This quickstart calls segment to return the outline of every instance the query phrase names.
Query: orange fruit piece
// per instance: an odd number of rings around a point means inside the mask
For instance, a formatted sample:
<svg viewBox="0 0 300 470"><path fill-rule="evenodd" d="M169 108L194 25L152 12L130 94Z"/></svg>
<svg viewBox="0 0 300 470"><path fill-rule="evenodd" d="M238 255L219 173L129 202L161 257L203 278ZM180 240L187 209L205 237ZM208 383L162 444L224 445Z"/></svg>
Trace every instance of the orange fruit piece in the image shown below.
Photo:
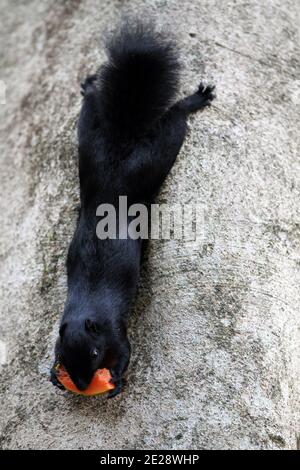
<svg viewBox="0 0 300 470"><path fill-rule="evenodd" d="M65 368L61 365L57 365L57 377L61 384L68 390L74 393L86 396L92 396L104 393L115 388L114 384L110 382L111 376L109 369L98 369L95 373L93 378L87 389L83 391L80 391L73 382Z"/></svg>

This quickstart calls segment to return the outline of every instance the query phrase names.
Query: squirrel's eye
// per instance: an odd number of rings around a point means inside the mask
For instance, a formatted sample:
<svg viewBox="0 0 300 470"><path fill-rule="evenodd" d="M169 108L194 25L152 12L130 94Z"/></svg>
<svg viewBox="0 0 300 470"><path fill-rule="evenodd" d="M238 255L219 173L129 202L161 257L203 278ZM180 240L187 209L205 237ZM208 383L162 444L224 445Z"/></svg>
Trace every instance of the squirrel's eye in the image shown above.
<svg viewBox="0 0 300 470"><path fill-rule="evenodd" d="M98 356L98 351L96 348L92 350L91 355L92 358L97 358Z"/></svg>

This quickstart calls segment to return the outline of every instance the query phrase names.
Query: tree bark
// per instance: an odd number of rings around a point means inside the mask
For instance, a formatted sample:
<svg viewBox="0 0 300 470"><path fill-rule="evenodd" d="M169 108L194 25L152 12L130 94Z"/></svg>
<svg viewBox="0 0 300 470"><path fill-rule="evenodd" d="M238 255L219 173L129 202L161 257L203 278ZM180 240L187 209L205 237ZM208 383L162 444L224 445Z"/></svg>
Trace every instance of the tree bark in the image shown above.
<svg viewBox="0 0 300 470"><path fill-rule="evenodd" d="M217 99L211 108L191 118L189 135L159 198L160 203L202 204L204 211L203 239L197 243L170 240L150 242L142 270L140 290L132 314L130 333L133 350L126 391L116 399L74 397L54 389L48 379L55 336L66 293L65 258L77 215L78 189L75 129L80 105L79 82L105 59L99 35L117 21L124 10L143 16L144 2L137 0L127 3L90 0L13 2L1 0L1 90L6 89L6 103L1 105L0 292L2 357L0 392L0 448L201 449L295 449L299 440L300 315L299 134L299 4L288 0L238 2L154 0L147 7L149 13L158 12L158 23L174 30L178 36L184 64L182 91L192 91L202 78L216 85Z"/></svg>

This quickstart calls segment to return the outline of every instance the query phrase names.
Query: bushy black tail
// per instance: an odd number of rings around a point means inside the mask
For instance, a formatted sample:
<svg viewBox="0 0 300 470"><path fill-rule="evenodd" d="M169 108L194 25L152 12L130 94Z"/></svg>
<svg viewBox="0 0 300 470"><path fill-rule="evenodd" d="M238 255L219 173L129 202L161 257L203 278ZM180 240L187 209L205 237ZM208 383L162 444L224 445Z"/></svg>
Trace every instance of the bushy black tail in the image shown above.
<svg viewBox="0 0 300 470"><path fill-rule="evenodd" d="M151 25L126 23L107 45L108 62L99 70L101 108L105 119L114 130L121 134L136 136L148 131L156 120L164 113L173 102L178 88L180 67L174 42L170 40L161 34L155 32Z"/></svg>

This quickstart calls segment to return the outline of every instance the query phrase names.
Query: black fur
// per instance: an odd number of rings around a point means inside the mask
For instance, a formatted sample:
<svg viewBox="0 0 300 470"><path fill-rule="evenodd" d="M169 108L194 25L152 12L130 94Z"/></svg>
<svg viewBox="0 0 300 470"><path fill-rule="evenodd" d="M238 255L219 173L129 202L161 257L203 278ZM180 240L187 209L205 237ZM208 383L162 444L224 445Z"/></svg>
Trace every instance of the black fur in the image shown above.
<svg viewBox="0 0 300 470"><path fill-rule="evenodd" d="M212 87L204 87L201 83L197 92L173 105L178 86L179 74L179 64L175 46L173 42L154 32L151 27L138 24L123 27L108 46L108 61L95 75L88 77L82 85L83 102L78 125L81 208L76 230L69 249L67 261L68 294L57 343L55 363L62 362L79 389L84 390L89 384L95 371L99 368L105 367L110 368L116 387L109 396L114 396L121 391L122 379L130 359L130 347L127 337L127 324L129 311L139 278L141 251L141 240L99 240L96 235L97 216L96 209L101 203L112 203L117 209L119 195L128 195L128 205L135 203L150 203L153 199L173 165L186 133L186 122L188 114L209 105L213 98ZM52 382L59 387L53 366L51 377Z"/></svg>

